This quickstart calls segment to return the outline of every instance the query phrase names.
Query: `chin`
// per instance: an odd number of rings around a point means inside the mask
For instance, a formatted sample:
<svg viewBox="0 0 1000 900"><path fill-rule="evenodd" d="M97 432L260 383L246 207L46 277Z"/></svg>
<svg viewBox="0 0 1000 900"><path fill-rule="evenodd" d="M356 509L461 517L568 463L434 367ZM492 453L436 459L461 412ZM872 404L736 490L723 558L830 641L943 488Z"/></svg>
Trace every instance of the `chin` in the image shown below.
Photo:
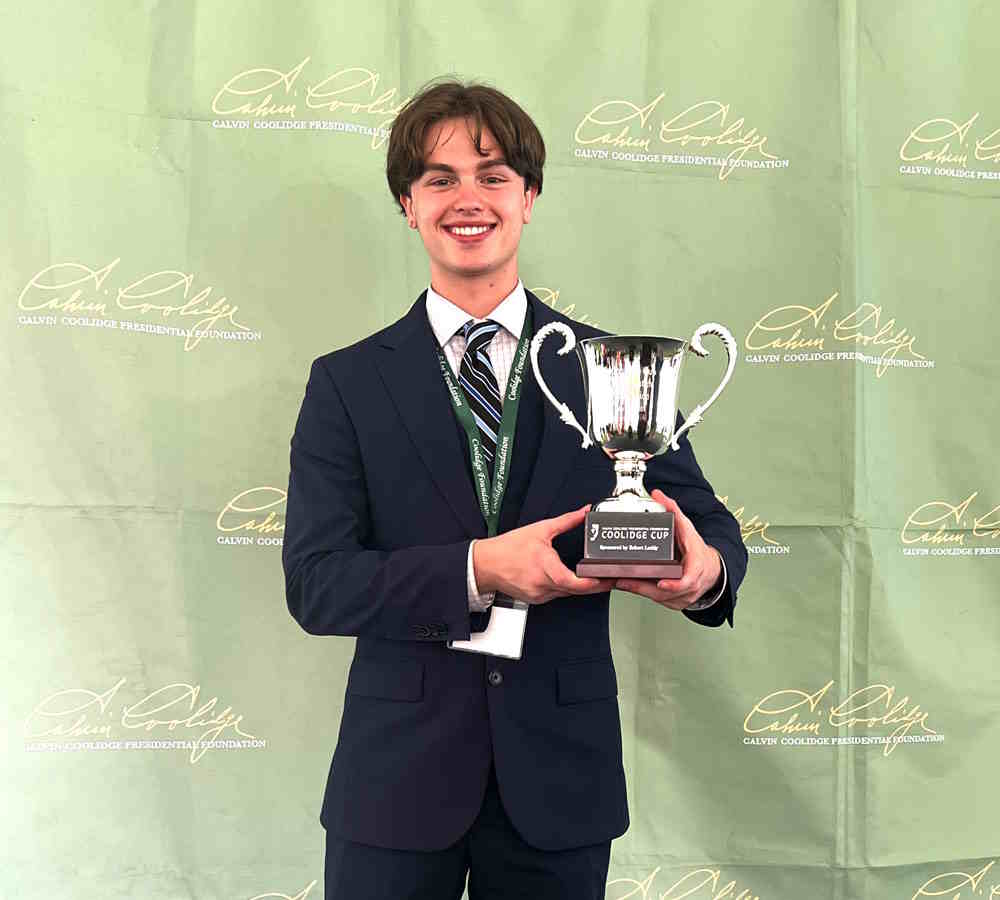
<svg viewBox="0 0 1000 900"><path fill-rule="evenodd" d="M492 274L499 270L497 266L488 265L480 267L461 267L456 270L456 274L466 277L480 277Z"/></svg>
<svg viewBox="0 0 1000 900"><path fill-rule="evenodd" d="M463 262L459 261L450 267L451 271L457 275L462 276L481 276L499 270L503 266L494 260L479 263Z"/></svg>

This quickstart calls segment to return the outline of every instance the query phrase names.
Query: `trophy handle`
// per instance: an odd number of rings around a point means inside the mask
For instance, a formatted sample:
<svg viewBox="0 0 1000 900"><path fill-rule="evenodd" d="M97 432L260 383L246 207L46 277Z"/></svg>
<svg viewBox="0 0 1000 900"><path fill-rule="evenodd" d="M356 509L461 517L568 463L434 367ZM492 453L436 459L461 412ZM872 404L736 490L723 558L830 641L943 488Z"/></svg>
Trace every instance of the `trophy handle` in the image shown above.
<svg viewBox="0 0 1000 900"><path fill-rule="evenodd" d="M691 412L680 429L675 432L671 441L671 447L675 450L679 449L678 438L690 428L699 423L708 409L715 401L730 380L737 358L737 350L736 343L732 335L726 327L717 323L705 323L698 328L692 337L688 349L704 358L710 356L709 351L704 348L701 340L704 335L713 334L721 339L727 352L728 364L725 374L716 389L706 402L693 408Z"/></svg>
<svg viewBox="0 0 1000 900"><path fill-rule="evenodd" d="M540 328L530 343L530 354L532 366L537 382L544 395L556 409L559 413L561 420L577 430L583 436L582 449L591 446L593 442L586 431L580 424L568 405L558 400L550 391L542 376L539 365L538 356L542 343L551 333L560 333L564 339L564 345L556 351L558 355L564 355L574 349L576 342L575 335L569 327L560 322L552 322Z"/></svg>

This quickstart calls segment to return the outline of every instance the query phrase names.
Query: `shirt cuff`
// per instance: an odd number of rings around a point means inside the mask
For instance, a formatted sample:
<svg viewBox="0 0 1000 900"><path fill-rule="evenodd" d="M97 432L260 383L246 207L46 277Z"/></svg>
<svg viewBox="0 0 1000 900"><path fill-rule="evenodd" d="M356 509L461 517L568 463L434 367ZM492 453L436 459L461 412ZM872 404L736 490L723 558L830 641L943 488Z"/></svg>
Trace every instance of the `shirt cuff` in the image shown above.
<svg viewBox="0 0 1000 900"><path fill-rule="evenodd" d="M483 612L490 608L495 598L495 591L480 593L475 578L473 556L473 546L476 540L471 540L469 547L467 561L467 582L468 604L470 612Z"/></svg>
<svg viewBox="0 0 1000 900"><path fill-rule="evenodd" d="M721 573L720 577L721 585L713 597L711 590L693 603L685 608L686 611L694 612L706 609L714 605L724 593L726 588L728 579L727 572L724 560L721 554L716 551L720 559Z"/></svg>

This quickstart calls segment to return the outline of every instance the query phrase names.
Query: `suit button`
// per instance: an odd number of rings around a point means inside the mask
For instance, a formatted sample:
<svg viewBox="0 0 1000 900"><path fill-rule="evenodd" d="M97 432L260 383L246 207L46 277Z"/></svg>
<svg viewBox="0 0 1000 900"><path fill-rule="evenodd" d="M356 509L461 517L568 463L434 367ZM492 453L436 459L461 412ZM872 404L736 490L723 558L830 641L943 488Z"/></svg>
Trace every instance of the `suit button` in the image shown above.
<svg viewBox="0 0 1000 900"><path fill-rule="evenodd" d="M490 685L495 686L502 685L503 677L500 671L494 669L489 672L487 677Z"/></svg>

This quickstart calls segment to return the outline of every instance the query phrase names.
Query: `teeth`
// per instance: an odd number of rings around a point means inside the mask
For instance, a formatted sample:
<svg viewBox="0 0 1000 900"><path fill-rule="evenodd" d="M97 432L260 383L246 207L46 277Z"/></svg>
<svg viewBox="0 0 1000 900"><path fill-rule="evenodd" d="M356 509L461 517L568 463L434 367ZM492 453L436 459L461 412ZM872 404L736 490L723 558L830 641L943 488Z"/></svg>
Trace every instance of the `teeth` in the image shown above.
<svg viewBox="0 0 1000 900"><path fill-rule="evenodd" d="M450 229L453 233L464 236L471 236L481 234L489 230L489 226L467 226L465 227L453 227Z"/></svg>

